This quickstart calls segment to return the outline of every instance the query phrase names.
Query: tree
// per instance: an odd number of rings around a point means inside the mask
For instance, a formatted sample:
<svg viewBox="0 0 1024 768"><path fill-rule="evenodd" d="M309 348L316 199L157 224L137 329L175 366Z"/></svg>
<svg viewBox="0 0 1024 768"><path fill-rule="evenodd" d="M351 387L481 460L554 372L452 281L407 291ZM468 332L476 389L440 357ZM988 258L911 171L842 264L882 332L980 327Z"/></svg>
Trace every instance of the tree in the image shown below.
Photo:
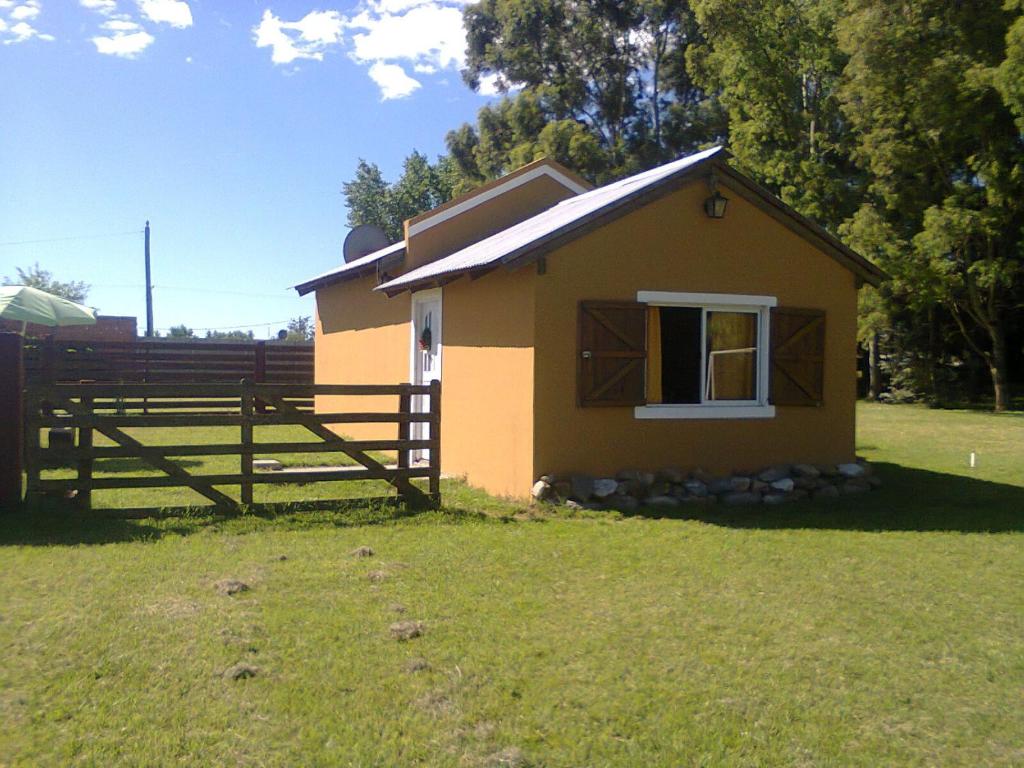
<svg viewBox="0 0 1024 768"><path fill-rule="evenodd" d="M254 337L253 331L233 330L229 331L209 330L205 334L205 339L227 341L251 341Z"/></svg>
<svg viewBox="0 0 1024 768"><path fill-rule="evenodd" d="M195 338L194 331L183 324L169 328L168 336L170 338Z"/></svg>
<svg viewBox="0 0 1024 768"><path fill-rule="evenodd" d="M448 158L439 158L436 164L431 165L426 156L414 150L404 161L402 176L393 184L388 184L377 165L360 160L353 181L343 183L343 191L348 209L348 225L354 227L367 223L381 227L392 242L404 238L403 224L405 220L450 200L459 175Z"/></svg>
<svg viewBox="0 0 1024 768"><path fill-rule="evenodd" d="M834 230L855 210L863 175L852 161L853 141L837 92L846 59L836 39L836 25L841 9L841 0L695 0L694 10L706 41L688 50L690 68L704 88L717 90L729 121L730 150L741 167L775 192L797 210Z"/></svg>
<svg viewBox="0 0 1024 768"><path fill-rule="evenodd" d="M90 287L87 283L80 281L74 281L62 282L54 278L52 273L41 268L37 262L27 269L16 267L17 279L4 276L4 283L10 285L23 285L35 288L67 299L81 304L86 300Z"/></svg>
<svg viewBox="0 0 1024 768"><path fill-rule="evenodd" d="M856 159L869 174L868 200L856 217L875 216L884 221L899 249L891 268L907 287L906 302L920 308L942 307L949 313L969 347L982 357L991 372L996 410L1005 410L1010 398L1007 370L1007 326L1022 293L1021 257L1024 222L1024 159L1017 85L1009 73L1019 71L1020 4L991 0L962 5L937 0L849 0L847 14L839 21L839 42L849 57L842 90L844 113L856 135Z"/></svg>
<svg viewBox="0 0 1024 768"><path fill-rule="evenodd" d="M700 38L689 3L682 0L627 0L623 2L564 3L558 0L482 0L464 11L468 51L464 80L476 89L484 78L493 80L500 90L521 89L520 96L480 110L476 127L465 125L448 136L449 151L468 177L493 178L528 159L556 152L558 159L593 180L604 181L643 169L720 137L720 113L708 105L714 102L690 77L685 58L686 49Z"/></svg>
<svg viewBox="0 0 1024 768"><path fill-rule="evenodd" d="M287 325L287 333L284 340L296 342L307 342L313 340L315 330L310 316L299 316L290 320Z"/></svg>

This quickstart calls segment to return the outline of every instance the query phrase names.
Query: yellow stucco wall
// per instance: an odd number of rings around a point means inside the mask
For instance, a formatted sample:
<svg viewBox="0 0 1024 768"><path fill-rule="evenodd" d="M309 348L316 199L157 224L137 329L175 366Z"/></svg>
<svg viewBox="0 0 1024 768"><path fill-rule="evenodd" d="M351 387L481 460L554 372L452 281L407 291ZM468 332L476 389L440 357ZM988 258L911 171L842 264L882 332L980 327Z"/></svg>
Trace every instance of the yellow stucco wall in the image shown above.
<svg viewBox="0 0 1024 768"><path fill-rule="evenodd" d="M536 279L535 473L582 471L601 474L625 468L655 469L668 464L717 472L751 469L782 461L839 462L854 458L856 288L853 274L734 192L724 191L731 200L724 220L710 220L701 209L708 187L697 181L567 245L547 257L547 274ZM776 295L780 306L824 309L827 313L824 405L820 407L777 407L775 418L740 420L637 420L631 407L579 408L576 403L577 314L580 299L635 300L638 290ZM523 483L517 495L525 495L529 488Z"/></svg>
<svg viewBox="0 0 1024 768"><path fill-rule="evenodd" d="M469 483L499 495L523 496L533 483L533 410L534 270L526 269L513 272L499 270L474 281L462 279L443 288L442 415L442 471L467 477Z"/></svg>
<svg viewBox="0 0 1024 768"><path fill-rule="evenodd" d="M629 467L653 469L664 465L697 466L716 472L750 469L781 461L840 462L854 457L856 288L853 274L733 191L725 220L711 221L702 211L707 186L697 181L548 255L543 277L531 266L511 272L501 268L476 280L460 279L443 287L442 370L442 469L496 494L525 497L539 474L580 471L602 474ZM776 295L781 306L825 309L827 318L824 406L820 408L778 407L775 419L637 421L631 407L578 408L576 404L577 311L580 299L635 300L638 290ZM317 291L316 379L318 383L395 383L409 380L410 294L389 299L374 290L373 276ZM392 410L396 403L368 398L319 398L317 410ZM342 429L355 437L394 437L394 425L351 425Z"/></svg>
<svg viewBox="0 0 1024 768"><path fill-rule="evenodd" d="M449 254L534 215L575 194L560 183L547 176L540 176L505 192L458 215L413 235L408 235L406 260L401 271L406 271ZM400 270L394 270L396 277Z"/></svg>
<svg viewBox="0 0 1024 768"><path fill-rule="evenodd" d="M395 384L409 381L410 301L408 293L389 299L381 293L373 291L376 281L373 275L364 278L319 289L316 294L315 381L319 384ZM397 397L371 397L319 396L316 400L316 411L323 412L397 411ZM397 437L397 424L347 424L336 427L337 431L359 439L392 439Z"/></svg>

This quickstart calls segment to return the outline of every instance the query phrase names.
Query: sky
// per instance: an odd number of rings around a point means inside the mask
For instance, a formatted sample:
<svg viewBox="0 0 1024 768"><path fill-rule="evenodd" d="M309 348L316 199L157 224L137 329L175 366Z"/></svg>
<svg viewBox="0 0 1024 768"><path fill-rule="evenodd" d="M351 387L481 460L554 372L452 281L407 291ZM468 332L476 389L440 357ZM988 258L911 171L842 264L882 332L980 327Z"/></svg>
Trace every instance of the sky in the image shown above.
<svg viewBox="0 0 1024 768"><path fill-rule="evenodd" d="M313 297L299 298L290 286L341 264L347 212L340 190L361 157L378 164L389 181L400 175L402 161L414 148L433 157L444 151L445 132L475 118L478 109L496 96L486 82L476 94L460 80L465 44L460 15L464 0L0 0L0 279L36 262L62 280L83 280L92 286L86 303L109 315L135 315L145 330L143 227L150 220L155 326L160 331L182 323L202 334L207 328L253 330L257 338L273 337L289 318L314 314Z"/></svg>

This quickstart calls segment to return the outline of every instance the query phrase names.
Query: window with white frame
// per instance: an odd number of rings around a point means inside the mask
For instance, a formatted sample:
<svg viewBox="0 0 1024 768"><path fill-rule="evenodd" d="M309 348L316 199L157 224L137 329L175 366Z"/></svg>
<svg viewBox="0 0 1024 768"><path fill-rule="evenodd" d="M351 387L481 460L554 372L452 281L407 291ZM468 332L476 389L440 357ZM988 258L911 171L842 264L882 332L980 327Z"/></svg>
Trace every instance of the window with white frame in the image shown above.
<svg viewBox="0 0 1024 768"><path fill-rule="evenodd" d="M647 305L646 405L637 408L637 417L654 418L771 416L774 410L768 404L768 347L770 308L776 304L774 297L760 296L640 291L637 297L639 302Z"/></svg>

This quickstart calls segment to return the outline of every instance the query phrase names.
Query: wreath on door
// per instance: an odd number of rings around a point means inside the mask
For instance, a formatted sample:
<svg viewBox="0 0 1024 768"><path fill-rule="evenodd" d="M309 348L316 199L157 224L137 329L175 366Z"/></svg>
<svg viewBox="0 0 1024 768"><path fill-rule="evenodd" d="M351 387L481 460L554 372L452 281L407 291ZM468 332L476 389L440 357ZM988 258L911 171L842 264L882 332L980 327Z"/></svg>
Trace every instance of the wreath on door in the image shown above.
<svg viewBox="0 0 1024 768"><path fill-rule="evenodd" d="M419 339L419 346L422 351L430 352L432 345L432 334L429 326L425 326L421 332Z"/></svg>

